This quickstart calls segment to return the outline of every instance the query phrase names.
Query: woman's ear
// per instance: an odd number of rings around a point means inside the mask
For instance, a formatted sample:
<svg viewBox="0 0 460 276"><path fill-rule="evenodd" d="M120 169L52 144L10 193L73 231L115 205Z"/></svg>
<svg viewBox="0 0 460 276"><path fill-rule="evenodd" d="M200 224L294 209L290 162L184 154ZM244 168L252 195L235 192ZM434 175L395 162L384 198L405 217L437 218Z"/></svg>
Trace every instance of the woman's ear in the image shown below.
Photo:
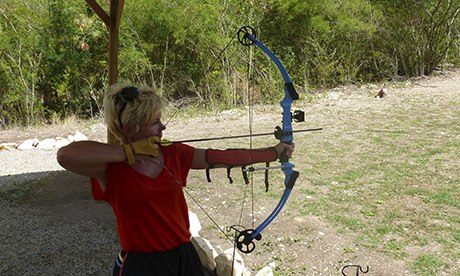
<svg viewBox="0 0 460 276"><path fill-rule="evenodd" d="M130 143L134 134L132 132L132 128L128 125L123 125L122 129L123 135L125 139L128 143Z"/></svg>

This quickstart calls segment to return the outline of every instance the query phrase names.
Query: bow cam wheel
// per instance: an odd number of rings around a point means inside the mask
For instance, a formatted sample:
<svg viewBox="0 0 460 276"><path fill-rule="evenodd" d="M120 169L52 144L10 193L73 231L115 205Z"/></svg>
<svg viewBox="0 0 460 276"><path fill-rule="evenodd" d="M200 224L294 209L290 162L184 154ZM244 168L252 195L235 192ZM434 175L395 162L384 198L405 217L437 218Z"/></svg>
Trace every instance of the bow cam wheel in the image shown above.
<svg viewBox="0 0 460 276"><path fill-rule="evenodd" d="M235 242L238 249L245 254L250 253L255 249L255 246L254 239L258 241L261 240L261 234L259 234L255 237L251 238L254 231L253 229L246 229L248 230L241 231L237 237L236 236Z"/></svg>
<svg viewBox="0 0 460 276"><path fill-rule="evenodd" d="M254 43L248 36L256 37L256 33L254 29L252 27L248 26L242 26L238 31L238 40L241 44L245 46L249 46L253 44Z"/></svg>

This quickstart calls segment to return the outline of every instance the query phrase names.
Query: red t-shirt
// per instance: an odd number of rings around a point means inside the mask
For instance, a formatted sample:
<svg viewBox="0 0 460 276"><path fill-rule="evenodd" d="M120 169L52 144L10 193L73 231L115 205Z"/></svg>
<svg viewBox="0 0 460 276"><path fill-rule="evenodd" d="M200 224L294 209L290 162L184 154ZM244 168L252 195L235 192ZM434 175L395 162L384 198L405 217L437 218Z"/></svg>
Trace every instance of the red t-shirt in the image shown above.
<svg viewBox="0 0 460 276"><path fill-rule="evenodd" d="M161 147L164 159L164 164L167 169L163 169L159 176L155 179L139 173L124 162L110 163L107 170L106 192L102 192L97 179L91 178L93 199L107 201L112 207L117 220L117 229L122 249L126 251L149 252L158 252L170 250L190 240L188 209L182 188L186 186L186 179L191 166L195 148L182 144L173 144L166 147Z"/></svg>

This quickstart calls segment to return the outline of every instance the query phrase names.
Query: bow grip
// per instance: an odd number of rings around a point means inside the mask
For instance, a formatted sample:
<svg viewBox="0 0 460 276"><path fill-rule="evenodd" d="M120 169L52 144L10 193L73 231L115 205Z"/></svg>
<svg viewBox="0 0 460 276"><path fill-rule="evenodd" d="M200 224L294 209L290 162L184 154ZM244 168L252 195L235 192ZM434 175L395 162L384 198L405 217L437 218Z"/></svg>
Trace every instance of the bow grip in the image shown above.
<svg viewBox="0 0 460 276"><path fill-rule="evenodd" d="M288 162L289 160L288 156L287 155L287 151L285 148L281 153L279 157L279 160L282 164L282 162Z"/></svg>
<svg viewBox="0 0 460 276"><path fill-rule="evenodd" d="M289 157L287 155L287 150L285 149L280 153L279 158L279 162L284 163L282 162L287 162L289 161ZM287 143L283 142L283 143L291 145L293 143Z"/></svg>

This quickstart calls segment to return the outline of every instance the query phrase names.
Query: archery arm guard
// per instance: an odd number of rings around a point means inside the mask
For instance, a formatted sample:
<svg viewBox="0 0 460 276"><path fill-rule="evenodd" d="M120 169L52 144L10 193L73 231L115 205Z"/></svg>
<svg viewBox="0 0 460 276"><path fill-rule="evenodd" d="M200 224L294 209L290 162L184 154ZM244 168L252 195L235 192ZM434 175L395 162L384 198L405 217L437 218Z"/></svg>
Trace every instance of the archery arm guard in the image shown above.
<svg viewBox="0 0 460 276"><path fill-rule="evenodd" d="M227 167L244 166L262 162L270 162L275 161L278 157L278 153L274 147L263 149L230 149L222 150L210 149L206 150L206 160L209 166L213 168L218 166Z"/></svg>

